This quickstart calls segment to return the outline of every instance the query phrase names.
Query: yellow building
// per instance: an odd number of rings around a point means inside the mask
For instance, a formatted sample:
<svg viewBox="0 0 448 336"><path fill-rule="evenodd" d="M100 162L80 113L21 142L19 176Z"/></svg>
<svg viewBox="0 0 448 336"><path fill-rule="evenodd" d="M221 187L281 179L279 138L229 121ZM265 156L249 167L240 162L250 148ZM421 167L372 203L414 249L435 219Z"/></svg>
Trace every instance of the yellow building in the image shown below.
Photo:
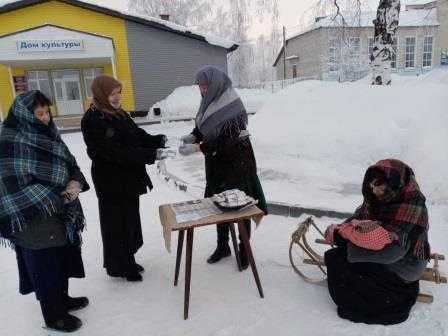
<svg viewBox="0 0 448 336"><path fill-rule="evenodd" d="M237 49L236 45L228 41L193 32L165 20L131 15L83 1L67 0L26 0L11 2L0 7L0 119L4 119L15 96L22 91L39 89L48 95L54 103L52 110L57 117L80 116L90 103L91 94L90 85L95 76L104 73L115 77L123 83L123 108L128 111L146 111L156 102L164 98L177 87L193 84L194 72L203 65L211 64L227 70L227 53Z"/></svg>

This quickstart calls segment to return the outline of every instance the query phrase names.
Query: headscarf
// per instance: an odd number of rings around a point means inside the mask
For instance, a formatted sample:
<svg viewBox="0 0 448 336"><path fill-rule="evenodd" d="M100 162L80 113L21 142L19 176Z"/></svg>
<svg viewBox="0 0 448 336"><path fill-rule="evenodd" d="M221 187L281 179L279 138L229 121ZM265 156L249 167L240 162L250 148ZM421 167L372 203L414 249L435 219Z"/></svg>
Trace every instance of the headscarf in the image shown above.
<svg viewBox="0 0 448 336"><path fill-rule="evenodd" d="M203 135L205 139L209 141L214 139L223 132L230 130L238 132L245 129L248 122L247 114L243 104L240 98L232 86L232 82L228 76L224 72L213 66L206 66L198 71L196 78L196 84L200 85L204 84L208 85L208 89L206 95L202 97L201 103L196 118L196 126Z"/></svg>
<svg viewBox="0 0 448 336"><path fill-rule="evenodd" d="M421 192L415 178L413 170L407 165L399 160L391 159L386 159L378 162L374 165L368 168L364 178L362 190L364 198L364 203L355 211L355 218L379 221L383 227L389 231L397 233L402 239L402 243L405 244L409 241L415 257L422 260L430 258L430 250L428 240L428 232L429 226L427 209L425 204L426 198ZM375 197L371 190L370 183L374 178L378 178L379 176L383 176L386 182L386 190L385 195L380 201ZM415 228L418 234L410 234Z"/></svg>
<svg viewBox="0 0 448 336"><path fill-rule="evenodd" d="M31 91L20 95L15 99L1 130L0 135L0 237L9 239L14 232L26 230L29 225L35 224L38 220L61 214L67 229L68 237L73 244L80 244L80 233L84 226L85 220L80 203L78 199L65 205L60 194L65 188L71 176L71 172L78 167L75 159L61 138L52 120L47 126L41 122L34 114L34 102L37 91Z"/></svg>
<svg viewBox="0 0 448 336"><path fill-rule="evenodd" d="M109 101L108 98L112 93L114 89L118 88L122 89L122 84L114 78L106 75L101 75L96 77L92 83L91 88L92 93L93 97L93 103L96 108L105 113L112 115L124 115L125 113L121 108L117 109L112 106Z"/></svg>

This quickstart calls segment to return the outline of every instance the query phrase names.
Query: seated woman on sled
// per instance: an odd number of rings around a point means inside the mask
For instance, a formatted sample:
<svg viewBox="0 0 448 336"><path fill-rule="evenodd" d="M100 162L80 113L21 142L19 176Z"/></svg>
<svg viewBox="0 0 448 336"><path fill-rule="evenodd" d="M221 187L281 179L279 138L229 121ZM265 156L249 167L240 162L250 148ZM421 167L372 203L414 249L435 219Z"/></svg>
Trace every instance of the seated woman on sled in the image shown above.
<svg viewBox="0 0 448 336"><path fill-rule="evenodd" d="M380 161L368 169L365 175L362 188L364 200L353 216L342 224L329 226L325 234L327 242L337 246L325 253L325 263L327 267L329 292L337 307L338 316L356 322L387 325L400 323L406 320L412 307L416 302L419 290L419 279L422 275L430 256L428 240L428 217L425 199L418 186L412 169L401 161L390 159Z"/></svg>

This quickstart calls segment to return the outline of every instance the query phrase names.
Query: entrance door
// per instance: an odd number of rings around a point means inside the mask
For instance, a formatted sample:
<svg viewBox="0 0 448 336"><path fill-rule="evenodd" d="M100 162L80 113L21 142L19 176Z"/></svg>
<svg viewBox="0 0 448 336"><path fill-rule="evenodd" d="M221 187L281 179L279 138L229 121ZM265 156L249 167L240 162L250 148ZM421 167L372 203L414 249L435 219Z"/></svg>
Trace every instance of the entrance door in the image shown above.
<svg viewBox="0 0 448 336"><path fill-rule="evenodd" d="M83 114L83 104L81 92L80 72L76 70L59 70L52 73L55 96L55 98L59 116L72 115L79 115Z"/></svg>

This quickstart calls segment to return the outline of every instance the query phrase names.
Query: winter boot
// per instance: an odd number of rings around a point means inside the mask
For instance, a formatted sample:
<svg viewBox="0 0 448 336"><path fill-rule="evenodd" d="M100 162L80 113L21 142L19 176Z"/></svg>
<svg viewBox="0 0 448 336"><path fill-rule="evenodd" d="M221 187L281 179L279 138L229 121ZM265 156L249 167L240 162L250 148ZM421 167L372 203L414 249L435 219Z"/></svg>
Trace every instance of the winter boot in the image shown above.
<svg viewBox="0 0 448 336"><path fill-rule="evenodd" d="M126 280L130 282L139 282L143 281L143 277L142 276L138 271L134 271L129 273L125 276Z"/></svg>
<svg viewBox="0 0 448 336"><path fill-rule="evenodd" d="M209 264L213 264L218 262L223 258L231 256L231 252L230 248L228 244L223 245L219 245L218 243L218 246L211 256L207 259L207 261Z"/></svg>
<svg viewBox="0 0 448 336"><path fill-rule="evenodd" d="M89 299L86 297L74 297L66 296L65 301L65 305L67 313L68 312L76 311L84 308L88 306L89 304Z"/></svg>
<svg viewBox="0 0 448 336"><path fill-rule="evenodd" d="M239 246L239 255L241 266L243 270L247 269L249 265L248 257L243 243L240 243Z"/></svg>
<svg viewBox="0 0 448 336"><path fill-rule="evenodd" d="M137 263L135 263L135 268L138 273L143 273L145 271L144 267Z"/></svg>
<svg viewBox="0 0 448 336"><path fill-rule="evenodd" d="M79 329L83 325L80 319L65 312L64 306L59 299L57 300L40 301L41 308L42 312L45 322L47 328L63 332L73 332Z"/></svg>
<svg viewBox="0 0 448 336"><path fill-rule="evenodd" d="M81 328L82 324L82 321L78 318L74 316L69 314L65 314L65 315L54 321L49 321L46 325L48 329L50 329L61 332L72 332L76 331Z"/></svg>

